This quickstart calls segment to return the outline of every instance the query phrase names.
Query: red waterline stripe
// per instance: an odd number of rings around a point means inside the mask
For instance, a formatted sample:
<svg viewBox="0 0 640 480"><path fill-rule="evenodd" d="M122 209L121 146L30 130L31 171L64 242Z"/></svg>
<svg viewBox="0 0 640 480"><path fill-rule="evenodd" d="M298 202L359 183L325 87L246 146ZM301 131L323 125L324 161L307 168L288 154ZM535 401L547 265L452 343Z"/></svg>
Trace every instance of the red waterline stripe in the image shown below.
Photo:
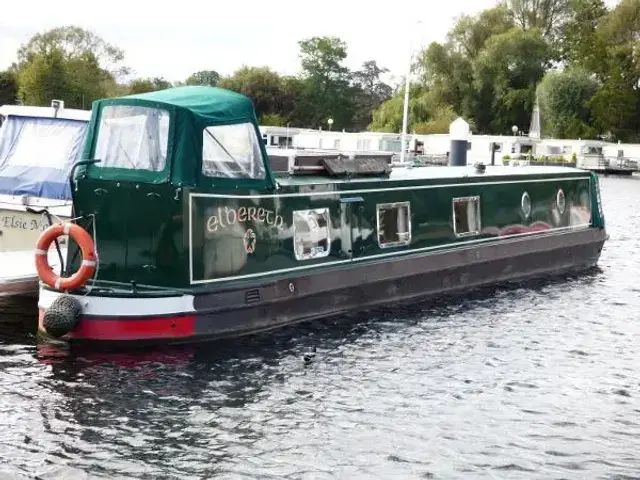
<svg viewBox="0 0 640 480"><path fill-rule="evenodd" d="M181 338L193 336L195 332L195 315L179 315L167 317L109 318L81 318L76 327L67 335L71 338L95 340L138 340L167 338ZM40 328L42 328L43 311L40 309L39 320Z"/></svg>

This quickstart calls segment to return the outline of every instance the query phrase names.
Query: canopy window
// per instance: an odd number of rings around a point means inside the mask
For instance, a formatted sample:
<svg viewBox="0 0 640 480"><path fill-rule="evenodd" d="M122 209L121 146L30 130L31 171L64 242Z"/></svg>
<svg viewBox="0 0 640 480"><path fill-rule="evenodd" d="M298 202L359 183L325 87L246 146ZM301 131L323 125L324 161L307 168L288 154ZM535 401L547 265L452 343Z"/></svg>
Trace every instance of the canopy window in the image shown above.
<svg viewBox="0 0 640 480"><path fill-rule="evenodd" d="M99 168L116 168L159 172L165 169L167 161L167 153L169 133L169 113L165 110L151 107L120 105L110 105L103 107L98 130L94 158L100 160Z"/></svg>
<svg viewBox="0 0 640 480"><path fill-rule="evenodd" d="M247 122L238 124L213 126L206 127L203 132L202 167L202 174L209 177L256 179L264 179L266 174L260 148L259 139L252 123Z"/></svg>

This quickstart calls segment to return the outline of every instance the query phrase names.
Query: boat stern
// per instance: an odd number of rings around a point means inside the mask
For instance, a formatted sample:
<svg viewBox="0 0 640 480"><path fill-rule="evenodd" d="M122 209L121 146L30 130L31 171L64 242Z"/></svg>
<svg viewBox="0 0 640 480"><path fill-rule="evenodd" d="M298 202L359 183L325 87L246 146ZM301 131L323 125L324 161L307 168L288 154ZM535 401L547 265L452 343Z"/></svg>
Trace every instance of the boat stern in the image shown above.
<svg viewBox="0 0 640 480"><path fill-rule="evenodd" d="M78 343L87 342L132 343L147 343L185 340L195 335L196 319L193 296L181 294L164 295L152 294L142 296L120 293L94 295L88 294L72 294L56 291L44 286L40 286L38 306L38 332L46 337Z"/></svg>

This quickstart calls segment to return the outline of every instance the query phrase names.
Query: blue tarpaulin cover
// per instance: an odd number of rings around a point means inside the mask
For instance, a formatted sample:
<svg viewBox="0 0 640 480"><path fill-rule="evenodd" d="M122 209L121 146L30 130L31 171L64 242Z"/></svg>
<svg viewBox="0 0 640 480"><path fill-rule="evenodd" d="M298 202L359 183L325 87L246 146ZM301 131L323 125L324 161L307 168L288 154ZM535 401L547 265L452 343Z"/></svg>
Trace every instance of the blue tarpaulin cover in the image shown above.
<svg viewBox="0 0 640 480"><path fill-rule="evenodd" d="M59 118L44 118L21 116L9 116L0 129L0 194L33 196L43 198L66 200L71 200L68 176L72 165L81 158L87 129L88 121Z"/></svg>

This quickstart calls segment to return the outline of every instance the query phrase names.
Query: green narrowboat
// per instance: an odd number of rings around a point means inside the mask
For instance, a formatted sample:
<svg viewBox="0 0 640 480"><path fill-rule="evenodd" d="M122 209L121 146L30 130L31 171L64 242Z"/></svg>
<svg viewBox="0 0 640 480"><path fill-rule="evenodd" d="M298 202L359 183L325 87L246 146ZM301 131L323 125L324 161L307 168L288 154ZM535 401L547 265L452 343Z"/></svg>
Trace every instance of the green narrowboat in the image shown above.
<svg viewBox="0 0 640 480"><path fill-rule="evenodd" d="M181 343L252 333L330 315L508 281L586 269L596 264L607 237L596 174L567 167L445 166L392 166L383 158L345 158L339 155L299 155L288 168L273 169L261 139L252 101L243 95L215 87L180 87L155 92L101 100L94 103L83 157L70 176L74 223L53 225L40 236L35 254L41 281L39 293L39 332L72 342ZM65 267L60 276L50 270L40 253L63 234L69 236Z"/></svg>

